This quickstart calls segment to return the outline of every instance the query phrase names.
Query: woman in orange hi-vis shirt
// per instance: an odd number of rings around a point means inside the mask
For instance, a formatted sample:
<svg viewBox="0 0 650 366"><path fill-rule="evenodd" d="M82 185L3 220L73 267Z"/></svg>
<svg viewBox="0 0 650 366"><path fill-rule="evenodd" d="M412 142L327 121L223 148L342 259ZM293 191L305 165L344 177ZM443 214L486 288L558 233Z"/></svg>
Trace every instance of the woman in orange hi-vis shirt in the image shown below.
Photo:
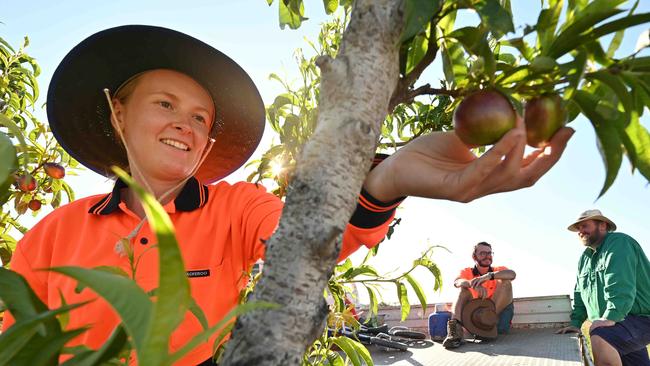
<svg viewBox="0 0 650 366"><path fill-rule="evenodd" d="M182 33L159 27L135 25L106 29L87 38L69 52L54 73L48 90L47 109L50 126L57 140L72 157L99 174L109 176L112 164L128 169L135 180L159 199L173 221L190 280L192 295L212 325L237 304L237 294L244 284L241 274L264 255L264 240L272 234L279 220L283 202L256 184L215 182L233 172L248 159L260 141L264 125L264 105L252 80L235 62L211 46ZM98 349L120 320L108 304L88 289L75 293L75 281L55 273L36 269L58 266L125 266L126 259L114 248L117 240L130 234L136 257L142 255L135 279L146 291L157 287L157 251L149 249L155 238L147 222L139 226L145 215L133 192L118 179L111 193L77 200L54 211L31 229L18 244L11 268L23 275L41 299L51 308L61 305L61 293L68 304L96 299L83 307L70 312L68 329L90 325L90 329L69 343ZM405 196L412 195L466 202L491 193L515 190L533 184L558 160L573 130L565 128L555 135L550 155L537 153L524 159L525 133L521 119L515 128L479 159L453 133L441 132L420 137L376 165L366 178L357 209L345 231L341 259L363 246L374 247L384 236L395 209ZM170 338L170 351L177 350L202 329L194 317L188 316ZM211 364L211 344L203 343L176 364L180 365ZM13 319L7 314L4 328L11 326ZM104 88L114 93L105 96Z"/></svg>

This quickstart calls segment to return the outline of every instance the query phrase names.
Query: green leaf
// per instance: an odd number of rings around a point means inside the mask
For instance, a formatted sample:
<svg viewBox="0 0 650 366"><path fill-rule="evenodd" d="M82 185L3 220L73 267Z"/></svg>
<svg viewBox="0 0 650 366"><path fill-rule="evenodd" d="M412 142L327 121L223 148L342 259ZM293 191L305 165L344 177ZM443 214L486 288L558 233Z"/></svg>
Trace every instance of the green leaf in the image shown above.
<svg viewBox="0 0 650 366"><path fill-rule="evenodd" d="M324 9L325 9L327 15L334 13L338 7L339 3L339 1L337 0L323 0Z"/></svg>
<svg viewBox="0 0 650 366"><path fill-rule="evenodd" d="M611 41L607 51L606 56L611 59L614 55L616 51L619 47L622 41L624 36L625 30L620 30L615 34ZM637 0L629 11L627 15L632 15L638 6L639 2L639 0Z"/></svg>
<svg viewBox="0 0 650 366"><path fill-rule="evenodd" d="M9 309L16 320L18 322L24 319L28 319L33 317L40 313L47 311L47 307L34 292L23 277L19 274L13 271L4 268L0 268L0 287L3 289L0 293L0 298L4 303L7 309ZM46 323L46 327L39 331L44 334L47 327L48 331L59 328L58 321Z"/></svg>
<svg viewBox="0 0 650 366"><path fill-rule="evenodd" d="M442 277L441 272L437 265L434 262L427 258L422 258L415 261L414 265L422 266L426 268L431 272L434 277L435 281L434 286L434 291L439 291L442 287Z"/></svg>
<svg viewBox="0 0 650 366"><path fill-rule="evenodd" d="M52 310L37 313L30 317L19 320L4 332L0 334L0 364L5 365L12 364L16 357L24 358L23 349L31 342L39 342L44 338L49 341L53 341L56 337L61 337L62 333L56 320L56 316L86 304L87 303L80 303L65 306ZM38 335L41 328L46 324L57 324L51 331ZM32 354L35 350L29 350Z"/></svg>
<svg viewBox="0 0 650 366"><path fill-rule="evenodd" d="M557 25L563 6L563 0L549 0L549 8L542 10L538 18L537 25L537 45L539 49L544 49L550 45L553 39Z"/></svg>
<svg viewBox="0 0 650 366"><path fill-rule="evenodd" d="M352 279L357 276L362 275L367 275L378 276L378 274L375 269L371 266L367 265L361 265L361 266L353 268L345 275L345 279Z"/></svg>
<svg viewBox="0 0 650 366"><path fill-rule="evenodd" d="M366 365L370 366L374 365L372 358L368 350L360 343L354 340L344 336L340 336L336 337L331 337L333 343L337 345L346 355L350 361L355 366L359 366ZM363 360L363 364L360 362Z"/></svg>
<svg viewBox="0 0 650 366"><path fill-rule="evenodd" d="M483 23L487 25L487 27L497 40L507 33L514 32L514 26L511 13L501 6L499 0L482 0L476 3L476 9Z"/></svg>
<svg viewBox="0 0 650 366"><path fill-rule="evenodd" d="M568 52L581 46L585 41L579 36L585 31L592 27L601 21L619 13L623 11L615 8L626 0L594 0L588 4L585 8L578 12L574 18L569 20L561 27L561 31L547 49L542 51L543 54L556 59Z"/></svg>
<svg viewBox="0 0 650 366"><path fill-rule="evenodd" d="M405 24L400 39L400 43L401 43L411 38L417 34L425 30L425 27L429 22L435 13L436 14L440 9L440 0L405 0Z"/></svg>
<svg viewBox="0 0 650 366"><path fill-rule="evenodd" d="M374 314L375 316L378 312L378 304L377 297L374 290L370 287L366 286L369 298L369 308L370 314L367 319L370 319Z"/></svg>
<svg viewBox="0 0 650 366"><path fill-rule="evenodd" d="M104 365L105 363L118 356L127 344L128 340L127 334L122 325L118 325L109 338L102 346L99 350L86 352L72 358L61 365L62 366L87 366Z"/></svg>
<svg viewBox="0 0 650 366"><path fill-rule="evenodd" d="M564 99L568 100L572 98L575 92L578 88L584 74L585 69L587 65L587 54L582 49L577 52L573 61L564 65L560 65L560 69L566 77L568 81L568 85L564 93Z"/></svg>
<svg viewBox="0 0 650 366"><path fill-rule="evenodd" d="M16 150L12 142L8 136L0 131L0 182L5 182L9 178L10 174L14 172L16 168L17 161Z"/></svg>
<svg viewBox="0 0 650 366"><path fill-rule="evenodd" d="M125 172L114 166L114 172L121 179L135 192L142 203L150 226L156 236L159 254L159 282L157 300L153 305L152 322L148 325L146 343L137 356L139 363L147 365L157 365L161 363L167 353L170 335L183 320L191 300L190 287L185 271L181 253L175 237L173 224L162 206L152 195L136 184L134 180Z"/></svg>
<svg viewBox="0 0 650 366"><path fill-rule="evenodd" d="M413 277L406 273L405 277L411 286L414 290L419 300L423 310L423 314L427 313L426 312L427 306L427 301L426 296L423 290L420 285Z"/></svg>
<svg viewBox="0 0 650 366"><path fill-rule="evenodd" d="M405 73L408 74L418 65L423 58L427 52L429 44L428 37L428 32L424 34L420 34L413 38L409 45L406 60Z"/></svg>
<svg viewBox="0 0 650 366"><path fill-rule="evenodd" d="M499 41L500 45L505 46L510 46L516 48L526 60L530 62L535 55L535 51L528 44L523 38L516 38L512 39Z"/></svg>
<svg viewBox="0 0 650 366"><path fill-rule="evenodd" d="M28 150L26 142L23 133L22 129L12 120L6 117L4 114L0 113L0 125L7 127L10 133L15 136L19 140L20 148L23 152ZM27 161L28 160L24 159L23 166L26 172L28 170L27 165Z"/></svg>
<svg viewBox="0 0 650 366"><path fill-rule="evenodd" d="M298 29L301 25L303 20L308 20L304 16L304 5L302 0L296 1L297 0L279 0L279 19L281 30L287 25L292 29ZM284 2L286 1L290 4Z"/></svg>
<svg viewBox="0 0 650 366"><path fill-rule="evenodd" d="M401 321L406 320L410 311L410 304L408 300L407 289L404 283L400 282L396 282L397 295L401 306Z"/></svg>
<svg viewBox="0 0 650 366"><path fill-rule="evenodd" d="M209 324L207 319L203 311L195 300L194 298L190 298L189 311L194 315L201 325L204 330L209 328Z"/></svg>
<svg viewBox="0 0 650 366"><path fill-rule="evenodd" d="M74 278L81 284L91 289L107 301L120 317L128 334L132 339L138 353L141 351L145 344L147 333L149 329L153 314L153 304L145 292L133 281L127 278L104 271L100 270L88 269L76 267L54 267L49 270Z"/></svg>
<svg viewBox="0 0 650 366"><path fill-rule="evenodd" d="M465 60L466 58L462 48L459 43L447 40L444 44L442 51L443 73L444 71L445 78L448 84L457 84L460 80L465 78L468 72Z"/></svg>
<svg viewBox="0 0 650 366"><path fill-rule="evenodd" d="M622 143L618 133L617 128L612 120L607 120L596 108L599 103L598 98L591 93L581 90L577 90L573 98L577 104L593 125L597 135L599 143L598 146L606 168L606 176L604 184L598 197L601 197L609 188L613 183L617 175L621 165L622 159Z"/></svg>
<svg viewBox="0 0 650 366"><path fill-rule="evenodd" d="M631 145L626 144L626 150L628 151L628 155L632 155L635 157L633 161L631 161L634 168L638 169L641 174L648 180L650 181L650 134L646 128L639 122L638 116L634 115L634 118L631 119L629 123L625 128L625 133Z"/></svg>
<svg viewBox="0 0 650 366"><path fill-rule="evenodd" d="M58 334L52 337L31 339L28 344L20 348L20 352L11 360L11 364L22 365L58 365L59 356L66 343L88 330L88 328L80 328Z"/></svg>
<svg viewBox="0 0 650 366"><path fill-rule="evenodd" d="M597 80L599 81L611 89L615 94L622 105L628 121L631 117L630 115L634 109L634 102L630 93L620 77L615 76L605 69L587 74L587 78Z"/></svg>

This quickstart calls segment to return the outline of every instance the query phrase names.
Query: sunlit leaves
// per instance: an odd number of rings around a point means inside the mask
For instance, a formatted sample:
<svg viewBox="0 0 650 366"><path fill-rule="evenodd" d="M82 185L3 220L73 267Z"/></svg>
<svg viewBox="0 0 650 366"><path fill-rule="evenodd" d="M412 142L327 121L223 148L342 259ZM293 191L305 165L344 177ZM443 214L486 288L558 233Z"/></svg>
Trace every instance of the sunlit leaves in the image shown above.
<svg viewBox="0 0 650 366"><path fill-rule="evenodd" d="M514 25L512 19L512 14L502 6L499 0L481 0L476 2L476 9L480 16L482 21L487 27L494 37L497 39L510 32L514 32Z"/></svg>
<svg viewBox="0 0 650 366"><path fill-rule="evenodd" d="M402 42L406 41L412 38L412 37L428 28L428 24L434 14L440 10L441 3L440 0L405 0L405 24L402 32L401 39Z"/></svg>

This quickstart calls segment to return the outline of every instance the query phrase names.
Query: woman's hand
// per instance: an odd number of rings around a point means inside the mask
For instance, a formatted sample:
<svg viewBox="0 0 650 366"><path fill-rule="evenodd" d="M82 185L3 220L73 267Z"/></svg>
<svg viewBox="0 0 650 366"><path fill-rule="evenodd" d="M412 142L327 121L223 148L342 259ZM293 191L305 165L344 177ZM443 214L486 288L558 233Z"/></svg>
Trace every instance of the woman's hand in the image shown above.
<svg viewBox="0 0 650 366"><path fill-rule="evenodd" d="M532 186L558 161L574 131L572 128L564 127L557 131L550 142L550 151L546 154L544 149L538 149L524 157L526 141L525 128L522 119L518 117L516 127L508 132L491 148L480 157L476 157L466 145L452 132L436 132L416 138L380 164L370 172L364 183L365 189L377 199L387 202L403 196L416 196L466 202L494 193L510 191Z"/></svg>

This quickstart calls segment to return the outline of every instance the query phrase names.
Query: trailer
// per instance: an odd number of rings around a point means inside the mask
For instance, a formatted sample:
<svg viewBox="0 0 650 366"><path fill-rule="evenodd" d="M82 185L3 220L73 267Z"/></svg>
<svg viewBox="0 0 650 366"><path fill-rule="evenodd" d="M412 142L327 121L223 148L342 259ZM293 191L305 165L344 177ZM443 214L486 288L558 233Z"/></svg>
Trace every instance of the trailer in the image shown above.
<svg viewBox="0 0 650 366"><path fill-rule="evenodd" d="M373 346L370 349L375 365L416 366L579 366L589 366L593 365L584 337L577 334L554 334L557 329L570 324L571 302L568 295L554 296L528 297L514 299L514 314L511 331L505 335L500 335L496 340L487 342L475 339L466 333L465 343L457 349L447 350L438 342L429 339L411 344L410 348L405 352L383 350ZM379 309L379 317L389 326L405 326L431 335L428 320L431 313L451 310L451 303L429 304L423 312L422 305L412 305L410 314L405 321L401 321L401 308L397 306L384 306Z"/></svg>

